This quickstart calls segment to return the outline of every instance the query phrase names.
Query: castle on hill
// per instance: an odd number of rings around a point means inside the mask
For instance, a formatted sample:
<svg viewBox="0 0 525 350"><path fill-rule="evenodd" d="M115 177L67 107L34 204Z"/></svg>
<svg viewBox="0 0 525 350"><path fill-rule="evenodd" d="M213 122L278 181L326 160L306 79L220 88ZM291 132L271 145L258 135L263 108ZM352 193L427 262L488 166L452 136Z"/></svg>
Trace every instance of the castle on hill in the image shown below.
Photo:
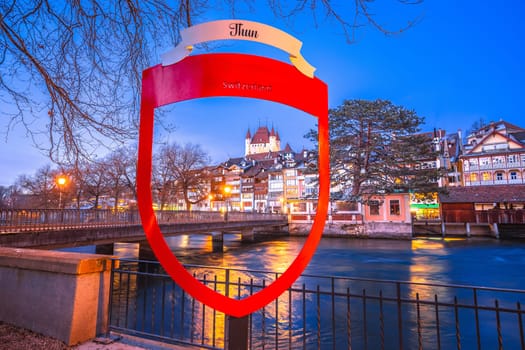
<svg viewBox="0 0 525 350"><path fill-rule="evenodd" d="M269 130L267 126L260 126L256 131L252 137L249 129L245 138L245 156L256 154L266 153L271 152L279 152L281 149L281 142L279 134L275 131L273 127Z"/></svg>

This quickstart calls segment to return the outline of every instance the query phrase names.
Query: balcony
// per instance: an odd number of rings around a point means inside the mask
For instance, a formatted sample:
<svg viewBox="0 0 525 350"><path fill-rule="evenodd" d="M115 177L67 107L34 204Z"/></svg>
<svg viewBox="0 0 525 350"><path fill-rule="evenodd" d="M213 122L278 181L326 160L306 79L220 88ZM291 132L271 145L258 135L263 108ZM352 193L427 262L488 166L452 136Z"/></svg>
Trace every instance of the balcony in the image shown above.
<svg viewBox="0 0 525 350"><path fill-rule="evenodd" d="M505 179L501 180L495 180L475 181L465 181L465 186L484 186L497 185L518 184L525 184L525 181L522 179L512 179L506 180L508 179Z"/></svg>
<svg viewBox="0 0 525 350"><path fill-rule="evenodd" d="M510 184L521 184L525 183L523 180L524 179L519 178L521 179L509 179L508 182Z"/></svg>
<svg viewBox="0 0 525 350"><path fill-rule="evenodd" d="M495 163L477 164L470 164L464 168L466 172L467 171L485 170L498 169L520 169L525 167L525 162L521 162L517 161L519 162L499 162Z"/></svg>

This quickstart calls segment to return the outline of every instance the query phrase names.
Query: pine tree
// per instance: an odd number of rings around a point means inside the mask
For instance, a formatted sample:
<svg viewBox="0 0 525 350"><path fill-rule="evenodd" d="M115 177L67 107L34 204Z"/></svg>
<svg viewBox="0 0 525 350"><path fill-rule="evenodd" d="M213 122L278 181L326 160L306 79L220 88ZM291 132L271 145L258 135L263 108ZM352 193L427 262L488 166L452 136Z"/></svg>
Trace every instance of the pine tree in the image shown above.
<svg viewBox="0 0 525 350"><path fill-rule="evenodd" d="M374 101L358 100L345 100L341 106L329 110L330 143L331 153L331 176L333 196L344 200L367 202L372 195L396 192L419 192L426 193L438 191L437 182L444 170L439 168L438 156L431 137L420 133L424 118L417 115L415 111L394 105L390 101L378 99ZM305 136L313 140L317 138L316 131L312 130Z"/></svg>

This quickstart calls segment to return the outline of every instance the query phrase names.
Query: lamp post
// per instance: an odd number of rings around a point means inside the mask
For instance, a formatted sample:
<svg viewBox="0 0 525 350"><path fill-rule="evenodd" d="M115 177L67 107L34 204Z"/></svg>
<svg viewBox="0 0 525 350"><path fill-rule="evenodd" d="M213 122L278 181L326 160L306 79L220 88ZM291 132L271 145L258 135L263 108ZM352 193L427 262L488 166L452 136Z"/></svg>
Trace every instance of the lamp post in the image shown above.
<svg viewBox="0 0 525 350"><path fill-rule="evenodd" d="M67 182L67 178L63 175L59 175L56 180L57 186L59 190L59 203L58 208L61 209L62 205L62 192L63 188L66 184Z"/></svg>
<svg viewBox="0 0 525 350"><path fill-rule="evenodd" d="M228 200L232 190L230 186L226 185L223 189L223 192L225 200L226 207L225 216L225 221L228 221L228 213L229 207L228 209L229 204Z"/></svg>
<svg viewBox="0 0 525 350"><path fill-rule="evenodd" d="M210 211L213 211L213 207L212 206L214 197L213 194L209 193L207 199L208 197L208 206Z"/></svg>

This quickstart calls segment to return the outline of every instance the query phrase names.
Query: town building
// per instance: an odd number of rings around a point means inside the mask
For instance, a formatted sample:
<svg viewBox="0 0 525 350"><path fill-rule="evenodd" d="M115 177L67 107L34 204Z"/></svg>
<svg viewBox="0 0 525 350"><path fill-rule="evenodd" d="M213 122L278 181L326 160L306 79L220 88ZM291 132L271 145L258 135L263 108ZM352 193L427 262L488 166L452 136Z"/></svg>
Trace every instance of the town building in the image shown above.
<svg viewBox="0 0 525 350"><path fill-rule="evenodd" d="M372 198L364 204L348 202L338 198L347 189L336 186L332 187L327 219L329 228L334 229L333 224L338 223L345 227L364 225L362 230L355 233L364 235L375 230L386 230L389 224L403 236L408 234L412 219L471 220L484 220L491 210L499 210L510 218L521 215L525 206L525 199L519 193L523 192L525 169L525 129L500 121L476 130L467 137L467 143L463 144L461 131L449 134L440 129L421 134L427 140L422 147L431 147L432 151L426 158L414 159L414 168L424 170L437 169L442 175L435 186L447 188L445 194L431 193L401 192L386 193ZM289 215L290 222L308 225L314 220L317 209L318 178L316 152L311 150L295 152L287 143L282 150L280 136L274 129L264 126L258 128L252 137L249 130L245 137L245 156L228 159L214 169L210 189L210 201L208 207L212 210L225 210L270 213L283 213ZM228 187L228 193L223 192Z"/></svg>
<svg viewBox="0 0 525 350"><path fill-rule="evenodd" d="M245 156L256 154L261 154L269 152L279 152L281 149L281 143L279 135L272 126L271 131L265 126L260 126L256 131L252 137L249 129L245 138Z"/></svg>
<svg viewBox="0 0 525 350"><path fill-rule="evenodd" d="M480 186L524 184L525 170L525 129L503 121L498 122L493 122L473 132L467 136L467 142L464 147L464 151L460 158L462 166L462 177L464 186Z"/></svg>

